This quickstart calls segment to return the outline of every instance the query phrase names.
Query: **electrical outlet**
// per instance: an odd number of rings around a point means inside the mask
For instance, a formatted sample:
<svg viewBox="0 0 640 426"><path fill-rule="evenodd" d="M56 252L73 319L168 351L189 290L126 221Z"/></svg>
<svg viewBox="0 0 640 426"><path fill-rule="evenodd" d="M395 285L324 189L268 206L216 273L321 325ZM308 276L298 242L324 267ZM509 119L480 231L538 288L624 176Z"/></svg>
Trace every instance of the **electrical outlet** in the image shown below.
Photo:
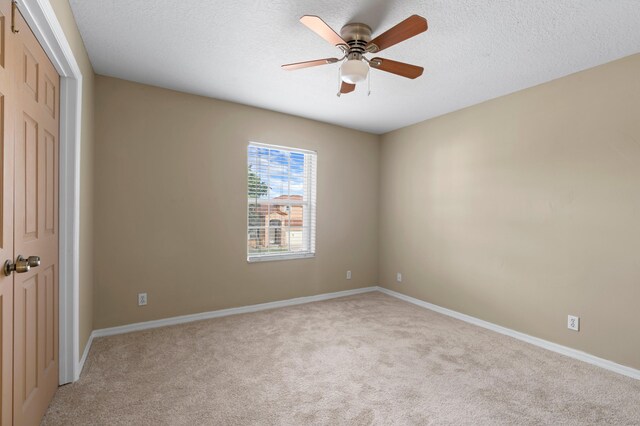
<svg viewBox="0 0 640 426"><path fill-rule="evenodd" d="M351 271L349 269L346 273L346 279L349 280L351 279L352 275Z"/></svg>
<svg viewBox="0 0 640 426"><path fill-rule="evenodd" d="M147 305L147 293L139 293L138 296L138 306L142 306Z"/></svg>
<svg viewBox="0 0 640 426"><path fill-rule="evenodd" d="M396 278L397 282L400 283L402 282L402 273L398 272Z"/></svg>
<svg viewBox="0 0 640 426"><path fill-rule="evenodd" d="M579 326L580 318L576 316L568 315L568 322L567 326L569 330L579 331Z"/></svg>

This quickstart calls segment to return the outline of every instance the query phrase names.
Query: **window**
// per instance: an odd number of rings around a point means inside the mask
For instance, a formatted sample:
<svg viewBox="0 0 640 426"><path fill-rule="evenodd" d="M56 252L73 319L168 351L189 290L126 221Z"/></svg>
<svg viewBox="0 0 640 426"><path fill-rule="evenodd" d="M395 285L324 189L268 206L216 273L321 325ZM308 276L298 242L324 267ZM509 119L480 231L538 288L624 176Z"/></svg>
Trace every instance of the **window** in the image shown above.
<svg viewBox="0 0 640 426"><path fill-rule="evenodd" d="M311 151L254 143L250 143L248 149L248 207L247 258L249 262L257 261L312 257L315 253L316 175L316 153Z"/></svg>

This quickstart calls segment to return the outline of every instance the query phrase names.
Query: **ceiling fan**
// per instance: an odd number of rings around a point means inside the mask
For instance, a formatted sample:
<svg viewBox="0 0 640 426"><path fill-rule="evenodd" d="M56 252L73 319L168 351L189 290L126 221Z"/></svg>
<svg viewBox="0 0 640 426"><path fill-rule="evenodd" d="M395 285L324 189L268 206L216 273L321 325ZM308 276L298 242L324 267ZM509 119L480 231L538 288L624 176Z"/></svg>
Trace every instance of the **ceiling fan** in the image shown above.
<svg viewBox="0 0 640 426"><path fill-rule="evenodd" d="M418 66L376 57L370 59L366 58L365 54L378 52L426 31L428 27L426 19L418 15L413 15L383 33L372 39L372 31L370 27L361 23L349 23L341 28L340 36L318 16L304 15L299 21L326 40L340 49L344 55L340 58L328 58L282 65L284 70L293 70L344 61L340 68L341 86L338 95L352 92L358 82L364 81L367 77L370 67L412 79L419 77L423 72L423 68Z"/></svg>

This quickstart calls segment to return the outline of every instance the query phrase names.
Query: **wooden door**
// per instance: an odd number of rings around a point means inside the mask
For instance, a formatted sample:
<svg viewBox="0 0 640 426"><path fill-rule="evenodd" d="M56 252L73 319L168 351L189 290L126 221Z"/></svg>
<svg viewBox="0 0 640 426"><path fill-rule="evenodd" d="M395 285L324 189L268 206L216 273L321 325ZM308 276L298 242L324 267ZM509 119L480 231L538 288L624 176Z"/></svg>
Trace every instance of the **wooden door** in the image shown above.
<svg viewBox="0 0 640 426"><path fill-rule="evenodd" d="M13 100L14 84L13 66L14 58L11 48L11 2L4 0L0 4L0 154L2 159L0 163L1 170L0 175L1 182L0 187L0 219L2 223L0 227L0 266L5 260L14 259L13 236L13 171L14 167L13 158L14 133L12 104ZM6 276L0 272L0 376L1 380L0 397L0 425L8 425L12 424L13 391L13 276Z"/></svg>
<svg viewBox="0 0 640 426"><path fill-rule="evenodd" d="M59 122L58 118L59 76L35 37L20 14L16 12L15 23L19 33L12 34L15 66L14 218L14 259L19 256L40 256L41 264L25 273L13 273L14 287L14 353L13 420L15 425L38 425L58 385L58 148Z"/></svg>

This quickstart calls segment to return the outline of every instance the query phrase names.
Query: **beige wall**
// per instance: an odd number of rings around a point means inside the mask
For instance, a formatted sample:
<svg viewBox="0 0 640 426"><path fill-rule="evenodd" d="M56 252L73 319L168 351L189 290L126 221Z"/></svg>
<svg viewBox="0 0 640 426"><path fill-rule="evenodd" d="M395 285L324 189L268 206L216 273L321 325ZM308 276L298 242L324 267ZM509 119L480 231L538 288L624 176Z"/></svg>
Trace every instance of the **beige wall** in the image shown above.
<svg viewBox="0 0 640 426"><path fill-rule="evenodd" d="M381 148L380 237L380 285L470 315L640 369L639 299L640 295L640 54L384 135ZM581 332L567 330L567 313L581 316ZM403 272L404 283L395 283L395 272Z"/></svg>
<svg viewBox="0 0 640 426"><path fill-rule="evenodd" d="M81 37L77 28L68 0L50 0L52 6L68 40L83 76L81 153L80 224L80 273L79 290L80 310L79 314L80 330L80 354L81 356L93 328L93 285L94 263L93 252L94 248L93 235L94 201L93 197L94 137L94 72Z"/></svg>
<svg viewBox="0 0 640 426"><path fill-rule="evenodd" d="M96 246L95 329L142 321L375 285L377 281L378 136L368 134L278 113L101 76L96 76L96 199L95 222ZM246 184L247 145L251 141L318 150L317 253L316 258L246 264L246 258ZM137 307L138 292L148 292L148 306ZM347 269L353 270L353 280L345 280Z"/></svg>

